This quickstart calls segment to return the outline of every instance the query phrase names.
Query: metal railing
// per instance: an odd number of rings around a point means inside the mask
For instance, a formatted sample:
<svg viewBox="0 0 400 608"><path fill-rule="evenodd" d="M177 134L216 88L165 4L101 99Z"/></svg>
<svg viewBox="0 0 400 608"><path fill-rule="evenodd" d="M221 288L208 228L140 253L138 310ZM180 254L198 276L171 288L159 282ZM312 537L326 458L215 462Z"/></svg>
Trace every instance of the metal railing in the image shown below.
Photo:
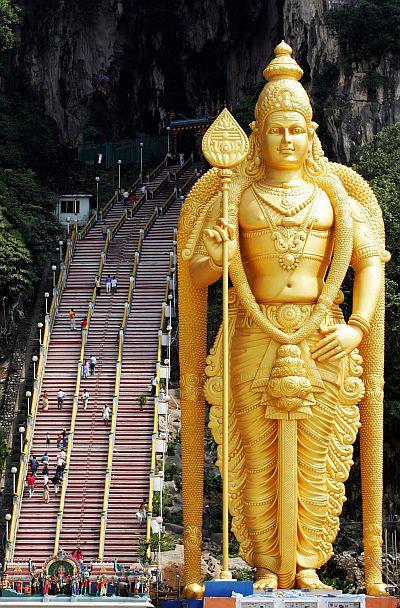
<svg viewBox="0 0 400 608"><path fill-rule="evenodd" d="M43 335L40 345L40 352L36 370L30 407L26 424L25 439L20 457L20 462L17 480L13 497L12 517L10 522L8 538L6 542L5 559L6 563L13 560L16 539L28 465L29 457L31 449L40 397L45 370L50 339L55 320L58 313L59 306L76 246L77 236L76 226L74 224L70 237L67 241L67 246L62 267L61 266L57 284L53 291L53 296L49 312L46 316Z"/></svg>
<svg viewBox="0 0 400 608"><path fill-rule="evenodd" d="M159 163L153 170L149 172L148 176L149 180L150 181L156 177L163 169L163 168L167 167L167 162L165 158L164 160Z"/></svg>

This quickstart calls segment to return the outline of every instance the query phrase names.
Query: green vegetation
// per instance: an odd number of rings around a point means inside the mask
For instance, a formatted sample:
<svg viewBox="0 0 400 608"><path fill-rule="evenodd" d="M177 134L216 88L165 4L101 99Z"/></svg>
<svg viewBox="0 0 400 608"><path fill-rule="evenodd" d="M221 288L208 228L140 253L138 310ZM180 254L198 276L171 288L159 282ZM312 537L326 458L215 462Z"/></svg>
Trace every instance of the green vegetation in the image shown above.
<svg viewBox="0 0 400 608"><path fill-rule="evenodd" d="M148 548L153 555L158 551L159 543L160 541L160 548L161 552L174 550L176 545L176 540L169 534L161 531L161 535L157 534L151 534L149 543L147 543L146 538L142 538L139 543L138 549L138 553L141 563L146 564L151 563L151 558L148 554Z"/></svg>
<svg viewBox="0 0 400 608"><path fill-rule="evenodd" d="M0 429L0 478L1 478L5 465L6 460L8 455L8 434L6 430L4 429Z"/></svg>
<svg viewBox="0 0 400 608"><path fill-rule="evenodd" d="M384 88L387 84L387 79L382 75L374 70L368 70L365 74L362 81L362 86L367 91L368 99L373 100L377 100L377 92L379 88Z"/></svg>
<svg viewBox="0 0 400 608"><path fill-rule="evenodd" d="M386 423L390 425L395 419L400 422L400 400L397 380L400 373L400 247L399 235L400 231L400 217L398 203L400 196L400 124L385 128L375 136L371 142L361 147L356 157L356 168L369 182L376 194L384 215L386 234L386 247L391 253L392 259L386 266L387 279L386 288L386 328L385 395Z"/></svg>
<svg viewBox="0 0 400 608"><path fill-rule="evenodd" d="M235 118L246 133L250 134L249 124L255 120L254 115L255 106L260 93L265 84L265 80L243 90L243 96L239 105L234 109L233 114Z"/></svg>
<svg viewBox="0 0 400 608"><path fill-rule="evenodd" d="M0 167L0 262L0 295L7 297L9 304L21 297L29 295L30 290L39 277L44 264L53 248L58 226L53 214L53 199L39 175L41 168L46 172L51 171L56 161L56 134L53 126L45 117L36 104L19 95L12 98L0 97Z"/></svg>
<svg viewBox="0 0 400 608"><path fill-rule="evenodd" d="M312 83L312 101L314 120L319 124L318 135L321 141L325 154L332 159L333 151L332 138L327 126L328 123L327 118L333 115L335 109L343 107L344 101L337 94L337 87L340 73L337 65L328 62L315 77Z"/></svg>
<svg viewBox="0 0 400 608"><path fill-rule="evenodd" d="M21 15L21 8L13 4L8 0L0 0L0 50L4 51L13 47L15 43L14 27L19 23Z"/></svg>
<svg viewBox="0 0 400 608"><path fill-rule="evenodd" d="M400 31L400 5L397 0L359 0L355 3L342 5L328 11L325 16L327 25L335 32L340 46L343 58L352 61L367 60L373 58L379 58L389 53L395 53L399 51Z"/></svg>

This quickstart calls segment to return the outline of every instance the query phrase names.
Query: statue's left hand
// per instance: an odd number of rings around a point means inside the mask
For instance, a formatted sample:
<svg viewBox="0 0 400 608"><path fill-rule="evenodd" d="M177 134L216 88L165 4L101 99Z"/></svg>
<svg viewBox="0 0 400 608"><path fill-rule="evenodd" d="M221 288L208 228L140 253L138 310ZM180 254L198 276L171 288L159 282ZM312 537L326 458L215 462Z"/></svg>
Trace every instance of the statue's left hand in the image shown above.
<svg viewBox="0 0 400 608"><path fill-rule="evenodd" d="M319 330L327 335L319 341L311 351L311 357L321 362L328 360L338 360L348 354L359 345L363 337L363 332L357 327L351 326L344 324L338 324Z"/></svg>

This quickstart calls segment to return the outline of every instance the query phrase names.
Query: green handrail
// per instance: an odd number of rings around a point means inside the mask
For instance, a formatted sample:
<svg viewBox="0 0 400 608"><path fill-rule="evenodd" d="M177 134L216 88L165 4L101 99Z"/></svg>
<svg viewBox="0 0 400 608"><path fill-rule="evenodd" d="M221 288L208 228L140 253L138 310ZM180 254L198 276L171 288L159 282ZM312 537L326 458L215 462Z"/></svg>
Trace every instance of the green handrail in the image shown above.
<svg viewBox="0 0 400 608"><path fill-rule="evenodd" d="M36 419L46 363L51 333L57 313L63 290L65 286L69 270L76 246L77 234L76 225L74 225L70 237L67 242L67 246L64 257L64 261L60 271L56 289L54 291L52 301L49 312L46 316L43 336L41 344L36 376L34 382L31 405L27 420L25 440L20 458L20 463L15 493L13 499L12 517L10 523L9 534L5 550L5 563L12 561L14 556L15 544L24 489L25 482L28 466L28 462L31 449Z"/></svg>

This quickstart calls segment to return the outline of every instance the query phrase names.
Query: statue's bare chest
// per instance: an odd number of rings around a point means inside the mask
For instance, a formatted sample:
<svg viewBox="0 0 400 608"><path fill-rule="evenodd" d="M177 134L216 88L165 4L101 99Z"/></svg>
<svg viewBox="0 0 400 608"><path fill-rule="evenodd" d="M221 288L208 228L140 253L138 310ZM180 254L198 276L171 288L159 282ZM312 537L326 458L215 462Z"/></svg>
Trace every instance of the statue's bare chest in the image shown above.
<svg viewBox="0 0 400 608"><path fill-rule="evenodd" d="M334 212L330 201L327 195L320 189L316 194L316 200L294 214L287 216L277 210L280 202L279 197L274 197L270 205L259 197L257 197L253 191L249 189L244 194L241 201L239 211L239 224L241 229L245 231L267 229L271 227L271 221L278 226L301 226L308 217L313 231L330 231L334 224ZM303 199L299 199L299 207ZM296 207L296 200L292 206Z"/></svg>

